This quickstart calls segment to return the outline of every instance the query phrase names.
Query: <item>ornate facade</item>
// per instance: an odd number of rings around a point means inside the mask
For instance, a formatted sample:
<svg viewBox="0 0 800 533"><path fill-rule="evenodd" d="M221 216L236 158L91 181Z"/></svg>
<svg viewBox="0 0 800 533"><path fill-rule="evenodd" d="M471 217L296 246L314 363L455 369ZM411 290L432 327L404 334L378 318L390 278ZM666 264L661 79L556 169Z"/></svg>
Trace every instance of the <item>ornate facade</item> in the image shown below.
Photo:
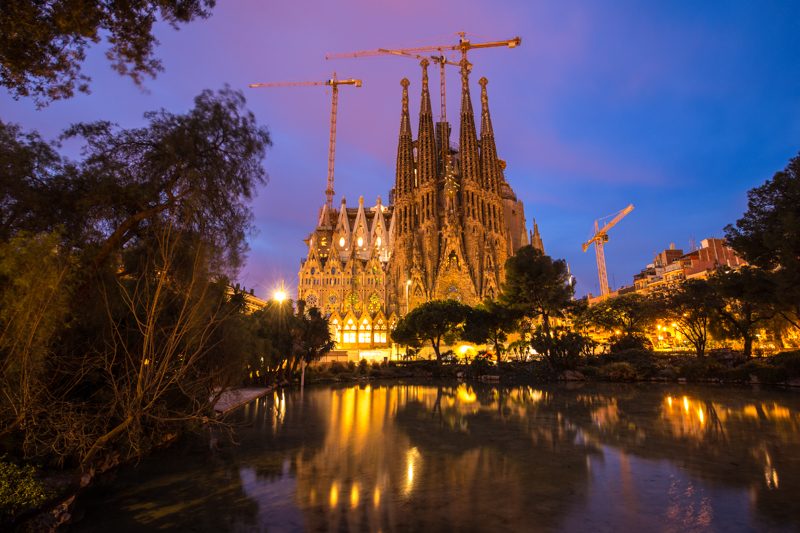
<svg viewBox="0 0 800 533"><path fill-rule="evenodd" d="M505 162L498 158L489 109L486 78L481 78L481 119L479 135L476 128L469 88L469 65L462 61L461 72L462 89L458 147L450 144L450 124L442 121L434 125L428 84L427 61L422 61L422 86L417 139L413 139L409 112L408 79L402 79L402 103L394 188L390 194L390 205L384 206L379 197L375 206L365 209L362 197L357 208L348 208L343 200L339 210L322 207L316 229L306 240L309 252L300 269L298 297L330 314L337 342L342 349L387 346L388 333L397 317L423 302L434 299L456 299L472 305L497 296L504 278L503 264L520 247L531 243L544 251L536 223L529 239L523 206L504 177Z"/></svg>
<svg viewBox="0 0 800 533"><path fill-rule="evenodd" d="M344 197L339 209L329 210L323 205L316 229L306 240L309 252L299 271L298 299L305 299L307 305L319 307L329 318L338 348L361 348L384 347L388 344L388 331L397 317L390 313L387 306L387 271L392 252L393 219L391 208L383 205L379 196L375 207L365 208L362 196L357 208L348 208Z"/></svg>
<svg viewBox="0 0 800 533"><path fill-rule="evenodd" d="M450 125L439 121L434 128L428 84L427 62L423 61L421 99L417 140L412 139L408 106L408 80L402 80L402 107L395 182L392 201L396 220L392 255L389 266L389 304L394 311L401 314L425 301L436 299L456 299L472 305L497 296L504 278L503 266L507 258L519 248L529 243L523 206L504 177L505 162L498 158L488 101L487 78L481 78L481 131L477 133L469 86L469 65L463 61L461 67L462 90L458 148L450 145ZM531 239L541 248L541 240L536 225Z"/></svg>

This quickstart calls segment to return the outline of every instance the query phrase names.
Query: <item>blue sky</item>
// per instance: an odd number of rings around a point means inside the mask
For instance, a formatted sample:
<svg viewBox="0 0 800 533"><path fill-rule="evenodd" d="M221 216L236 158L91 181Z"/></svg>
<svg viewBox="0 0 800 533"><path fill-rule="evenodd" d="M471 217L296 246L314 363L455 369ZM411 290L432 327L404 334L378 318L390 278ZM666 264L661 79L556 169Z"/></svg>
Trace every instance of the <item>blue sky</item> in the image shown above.
<svg viewBox="0 0 800 533"><path fill-rule="evenodd" d="M72 122L108 119L128 128L143 124L142 114L151 109L187 110L200 90L228 85L244 90L251 109L272 134L274 144L263 163L271 178L253 203L257 233L250 239L251 253L239 280L265 296L282 280L294 287L298 264L305 251L302 240L313 228L318 208L324 200L330 96L324 88L246 89L248 83L262 81L324 80L336 69L338 76L363 78L364 87L341 89L336 168L336 192L354 206L361 194L370 206L379 194L385 201L392 185L400 108L400 78L409 77L414 130L420 90L419 67L414 61L391 57L325 61L324 53L457 42L456 31L465 31L476 41L523 37L521 48L478 50L471 53L473 102L479 102L477 79L486 75L499 156L508 162L506 177L524 203L528 221L537 218L548 254L567 259L578 280L578 294L599 291L593 252L581 253L580 244L590 236L593 221L633 203L637 208L612 231L606 254L610 282L614 287L631 282L631 276L671 243L688 250L689 241L718 235L746 209L746 191L766 180L800 150L800 2L651 2L413 1L267 2L243 0L219 3L210 19L185 26L179 32L160 25L158 54L167 69L141 89L112 72L103 55L104 45L93 48L83 69L94 79L91 92L37 111L33 102L0 95L0 117L53 138ZM455 70L448 71L448 117L458 117L459 78ZM434 110L438 110L438 72L431 71Z"/></svg>

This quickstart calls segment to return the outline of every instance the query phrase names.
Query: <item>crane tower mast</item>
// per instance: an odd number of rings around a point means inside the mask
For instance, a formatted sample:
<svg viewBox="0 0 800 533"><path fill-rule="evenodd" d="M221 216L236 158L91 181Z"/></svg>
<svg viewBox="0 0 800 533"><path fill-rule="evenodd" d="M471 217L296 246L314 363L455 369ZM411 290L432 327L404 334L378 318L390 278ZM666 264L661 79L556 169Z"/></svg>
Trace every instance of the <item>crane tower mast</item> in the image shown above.
<svg viewBox="0 0 800 533"><path fill-rule="evenodd" d="M600 288L600 296L604 298L610 295L604 251L604 244L609 241L608 231L618 223L634 209L633 204L629 204L627 207L615 214L613 219L600 228L600 220L595 220L594 225L594 235L586 242L582 244L582 249L585 253L589 247L594 244L595 248Z"/></svg>
<svg viewBox="0 0 800 533"><path fill-rule="evenodd" d="M276 87L320 86L330 86L332 94L328 158L327 179L327 184L325 192L326 200L326 205L329 216L332 210L334 194L334 171L336 139L337 114L338 102L338 87L341 85L352 85L356 87L362 87L362 80L358 79L338 79L334 71L332 78L322 81L294 82L280 82L258 83L249 84L249 88Z"/></svg>

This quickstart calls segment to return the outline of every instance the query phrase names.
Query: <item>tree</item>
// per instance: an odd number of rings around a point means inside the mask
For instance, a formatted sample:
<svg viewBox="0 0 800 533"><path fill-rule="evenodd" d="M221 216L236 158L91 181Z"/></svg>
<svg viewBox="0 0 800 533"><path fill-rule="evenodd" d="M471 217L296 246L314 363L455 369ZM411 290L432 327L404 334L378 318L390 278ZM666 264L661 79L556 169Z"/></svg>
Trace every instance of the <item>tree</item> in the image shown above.
<svg viewBox="0 0 800 533"><path fill-rule="evenodd" d="M257 186L265 182L265 171L260 163L271 141L266 129L257 126L254 116L246 109L243 94L226 88L218 92L204 91L195 100L195 107L186 114L178 115L163 111L146 113L147 127L123 130L107 122L74 125L61 137L82 139L84 159L73 166L65 166L47 152L46 146L34 135L23 136L14 127L6 127L0 138L0 163L13 169L1 201L12 208L10 217L1 219L0 236L18 231L61 231L67 247L83 249L88 260L85 272L92 275L126 246L147 241L149 229L155 222L169 219L177 232L201 236L217 263L212 267L231 271L240 265L246 248L245 237L250 228L251 214L246 204Z"/></svg>
<svg viewBox="0 0 800 533"><path fill-rule="evenodd" d="M539 327L534 331L529 344L546 359L551 369L558 370L575 369L580 357L589 355L593 343L590 338L564 327L553 328L548 334L544 333L543 328Z"/></svg>
<svg viewBox="0 0 800 533"><path fill-rule="evenodd" d="M22 233L6 242L0 242L0 389L4 390L0 404L0 435L16 429L27 421L33 421L46 404L48 358L52 357L52 345L68 313L68 293L65 289L74 273L68 257L57 250L58 236L50 234L33 235Z"/></svg>
<svg viewBox="0 0 800 533"><path fill-rule="evenodd" d="M147 276L117 280L122 309L109 302L109 334L106 339L108 348L100 355L100 370L108 381L111 401L95 406L105 423L97 426L102 429L81 452L81 462L86 465L100 451L124 437L128 455L137 455L180 426L175 422L204 421L215 400L214 390L223 384L216 374L224 366L214 351L213 336L225 317L222 313L226 299L207 275L205 257L200 248L196 250L191 273L182 284L184 274L177 263L180 241L168 225L159 237L158 247L153 249Z"/></svg>
<svg viewBox="0 0 800 533"><path fill-rule="evenodd" d="M443 340L448 344L453 342L462 335L464 324L470 311L470 307L453 300L433 300L422 304L401 318L391 335L394 342L412 346L419 345L423 342L429 342L434 351L439 364L442 360L440 347Z"/></svg>
<svg viewBox="0 0 800 533"><path fill-rule="evenodd" d="M98 252L92 261L97 268L115 252L146 230L148 219L170 217L177 229L202 235L207 245L212 246L220 261L216 266L228 265L235 268L240 265L245 248L245 235L251 221L251 212L243 203L252 197L255 187L265 182L265 172L260 162L270 141L266 130L257 126L253 114L245 109L245 99L241 93L227 88L216 93L205 91L195 98L195 107L186 114L177 115L163 111L147 113L148 127L122 130L106 122L74 125L64 134L64 138L81 137L86 144L81 169L81 183L99 192L100 205L83 207L93 222L103 218L111 230L100 235Z"/></svg>
<svg viewBox="0 0 800 533"><path fill-rule="evenodd" d="M561 360L557 339L559 335L551 325L551 318L563 318L573 304L574 286L565 261L561 260L554 260L531 246L526 246L519 249L505 264L506 277L499 300L502 305L524 317L540 321L540 324L531 335L531 342L534 348L541 353L554 369L560 366Z"/></svg>
<svg viewBox="0 0 800 533"><path fill-rule="evenodd" d="M483 304L471 309L467 316L463 334L464 340L480 344L488 341L494 347L498 361L502 361L505 343L508 333L517 330L520 314L492 300L487 300Z"/></svg>
<svg viewBox="0 0 800 533"><path fill-rule="evenodd" d="M658 308L652 298L636 293L631 293L605 299L585 309L582 320L600 327L614 334L617 339L611 349L633 347L646 347L650 343L644 336L644 331L655 319L658 313Z"/></svg>
<svg viewBox="0 0 800 533"><path fill-rule="evenodd" d="M663 301L663 309L666 315L675 325L675 329L679 332L692 344L698 357L703 357L705 353L709 332L714 316L714 310L720 307L719 297L712 286L705 280L690 280L686 281Z"/></svg>
<svg viewBox="0 0 800 533"><path fill-rule="evenodd" d="M264 365L253 364L257 368L262 367L261 371L279 375L290 363L295 346L295 336L293 335L295 316L293 312L293 305L291 301L278 302L271 299L264 308L254 313L253 317L258 323L256 334L261 342L260 358Z"/></svg>
<svg viewBox="0 0 800 533"><path fill-rule="evenodd" d="M396 323L395 328L391 330L390 335L392 341L398 344L415 350L420 348L424 341L419 335L411 321L401 319ZM411 355L411 350L407 350L406 357Z"/></svg>
<svg viewBox="0 0 800 533"><path fill-rule="evenodd" d="M6 0L0 6L0 83L8 89L15 98L33 96L39 105L45 105L51 101L71 97L75 91L89 93L89 78L81 73L81 65L85 60L87 48L104 34L111 48L105 54L118 74L130 77L138 86L145 76L153 77L164 68L154 56L154 48L158 43L153 33L153 25L160 19L177 29L180 24L209 16L216 0L140 0L133 2L58 0L45 2L29 0Z"/></svg>
<svg viewBox="0 0 800 533"><path fill-rule="evenodd" d="M226 294L227 281L242 262L252 218L247 201L265 177L261 162L270 138L245 108L242 94L226 89L217 93L203 92L187 114L149 113L146 127L124 130L105 122L73 126L67 133L86 142L80 160L66 164L52 145L13 126L0 124L0 302L0 387L0 430L9 441L22 443L21 455L40 455L49 460L88 463L113 450L124 456L137 454L179 430L194 427L208 415L216 391L231 384L244 351L264 346Z"/></svg>
<svg viewBox="0 0 800 533"><path fill-rule="evenodd" d="M708 280L718 296L717 305L714 310L717 317L716 328L719 334L741 339L743 343L743 352L746 357L751 357L753 341L758 325L766 322L776 316L772 300L775 289L771 276L759 268L743 267L737 270L719 270Z"/></svg>
<svg viewBox="0 0 800 533"><path fill-rule="evenodd" d="M52 144L46 142L35 132L22 132L18 125L4 123L0 119L0 197L0 239L7 240L17 231L24 230L32 232L46 231L53 228L57 223L52 217L53 212L43 208L44 204L51 204L59 198L51 196L47 185L66 173L69 166L64 163Z"/></svg>
<svg viewBox="0 0 800 533"><path fill-rule="evenodd" d="M735 225L728 225L725 229L727 241L739 254L751 264L772 272L775 290L774 301L779 304L784 317L800 329L800 155L792 158L785 169L775 174L772 179L748 192L748 209Z"/></svg>
<svg viewBox="0 0 800 533"><path fill-rule="evenodd" d="M506 306L511 310L519 312L523 316L541 320L544 333L548 336L551 328L550 319L556 317L563 317L566 309L571 305L574 289L565 261L552 259L531 246L524 246L505 262L506 279L499 300L502 305Z"/></svg>
<svg viewBox="0 0 800 533"><path fill-rule="evenodd" d="M295 338L294 342L295 350L298 355L302 365L301 389L304 385L305 365L317 360L334 348L335 342L332 338L328 319L323 316L317 307L310 307L307 312L302 312L303 306L299 306L294 332Z"/></svg>

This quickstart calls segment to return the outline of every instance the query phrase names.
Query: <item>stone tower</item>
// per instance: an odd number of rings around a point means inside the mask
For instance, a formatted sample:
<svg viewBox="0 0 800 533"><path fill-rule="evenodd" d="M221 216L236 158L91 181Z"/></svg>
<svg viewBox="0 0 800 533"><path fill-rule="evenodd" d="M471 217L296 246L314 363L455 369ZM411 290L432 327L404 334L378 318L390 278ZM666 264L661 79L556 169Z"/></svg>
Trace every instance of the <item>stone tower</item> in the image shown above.
<svg viewBox="0 0 800 533"><path fill-rule="evenodd" d="M422 84L417 141L413 140L409 112L408 79L402 79L402 102L395 185L390 198L394 215L393 251L388 266L387 311L403 314L423 302L434 299L456 299L472 305L497 296L504 277L503 268L506 259L519 247L528 244L523 204L519 202L504 176L505 163L498 158L488 101L486 78L481 78L481 111L480 138L477 131L470 93L469 78L470 65L464 60L461 65L461 102L458 149L450 145L450 125L441 121L434 126L428 82L428 60L422 60Z"/></svg>

